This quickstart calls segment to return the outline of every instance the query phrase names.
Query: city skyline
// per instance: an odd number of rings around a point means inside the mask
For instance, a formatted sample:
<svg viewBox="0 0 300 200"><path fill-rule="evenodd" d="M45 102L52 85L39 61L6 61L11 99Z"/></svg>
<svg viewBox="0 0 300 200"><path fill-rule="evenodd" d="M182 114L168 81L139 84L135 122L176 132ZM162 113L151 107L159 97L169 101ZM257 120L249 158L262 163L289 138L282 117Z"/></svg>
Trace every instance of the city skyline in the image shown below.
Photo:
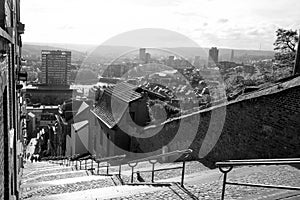
<svg viewBox="0 0 300 200"><path fill-rule="evenodd" d="M145 0L141 1L125 1L114 0L110 2L90 0L85 4L77 0L72 1L72 4L66 1L43 1L33 0L31 1L22 1L23 21L26 21L26 31L28 34L24 35L24 42L58 43L73 44L88 44L99 45L112 37L125 32L137 29L146 28L162 28L180 33L194 41L201 47L207 47L216 46L220 48L273 50L273 43L276 37L275 32L277 28L294 29L300 28L300 14L298 11L300 7L296 0L288 1L280 0L272 1L268 0L262 1L241 2L234 0L225 1L215 0L191 1L149 1ZM163 39L155 37L158 41L164 43ZM176 39L168 38L170 44ZM153 35L149 33L149 38Z"/></svg>

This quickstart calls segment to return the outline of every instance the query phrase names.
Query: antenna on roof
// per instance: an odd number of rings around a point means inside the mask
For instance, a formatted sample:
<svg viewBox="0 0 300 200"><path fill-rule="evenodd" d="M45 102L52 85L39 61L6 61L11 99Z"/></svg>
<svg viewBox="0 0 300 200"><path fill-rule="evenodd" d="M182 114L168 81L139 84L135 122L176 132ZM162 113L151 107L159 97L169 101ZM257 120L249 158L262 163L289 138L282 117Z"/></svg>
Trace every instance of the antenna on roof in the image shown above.
<svg viewBox="0 0 300 200"><path fill-rule="evenodd" d="M260 45L259 49L261 52L261 42Z"/></svg>

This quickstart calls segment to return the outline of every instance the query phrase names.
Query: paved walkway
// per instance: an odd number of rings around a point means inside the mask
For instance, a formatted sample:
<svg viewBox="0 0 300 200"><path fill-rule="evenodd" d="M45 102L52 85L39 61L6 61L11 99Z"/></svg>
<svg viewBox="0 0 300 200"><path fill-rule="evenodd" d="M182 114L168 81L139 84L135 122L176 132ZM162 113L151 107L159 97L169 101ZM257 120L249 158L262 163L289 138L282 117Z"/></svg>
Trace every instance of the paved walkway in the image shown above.
<svg viewBox="0 0 300 200"><path fill-rule="evenodd" d="M119 179L115 176L98 176L84 170L77 170L72 166L67 167L56 164L51 164L47 162L27 163L24 168L21 185L22 191L22 198L28 200L51 200L58 199L65 200L70 199L74 200L79 199L93 200L98 199L183 199L220 199L223 177L218 169L210 170L197 161L186 163L186 168L185 187L183 188L175 183L169 186L155 186L137 185L133 186L127 185L122 185ZM264 166L242 167L233 169L228 175L228 180L233 181L281 185L300 186L300 170L294 167L288 166ZM282 190L235 186L226 186L226 200L231 199L260 199L271 200L278 199L293 200L300 199L300 191L294 192ZM172 171L157 172L155 176L155 182L179 182L181 170L170 170ZM130 179L130 169L127 165L122 168L122 178L125 183L128 183ZM142 163L137 170L150 170L152 166L147 163ZM148 182L151 178L151 173L141 173L141 176ZM178 166L178 164L162 164L157 167L165 167ZM115 167L109 171L117 172L119 168ZM102 169L101 173L105 173L106 169Z"/></svg>

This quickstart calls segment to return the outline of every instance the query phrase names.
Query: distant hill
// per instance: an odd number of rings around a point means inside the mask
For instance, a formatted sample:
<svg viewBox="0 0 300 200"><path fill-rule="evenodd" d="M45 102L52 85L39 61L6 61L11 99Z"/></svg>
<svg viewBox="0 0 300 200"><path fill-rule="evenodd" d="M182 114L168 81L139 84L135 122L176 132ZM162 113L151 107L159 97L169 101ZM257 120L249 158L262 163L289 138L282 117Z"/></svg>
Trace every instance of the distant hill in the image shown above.
<svg viewBox="0 0 300 200"><path fill-rule="evenodd" d="M44 50L64 50L71 51L72 53L72 59L73 61L82 60L85 56L86 55L82 52L71 49L68 49L51 46L43 45L36 45L28 44L24 43L22 49L22 54L25 58L28 57L35 59L41 60L40 59L41 55L41 51Z"/></svg>
<svg viewBox="0 0 300 200"><path fill-rule="evenodd" d="M55 43L24 43L30 45L43 46L56 47L54 48L68 49L77 51L82 52L89 52L95 48L96 47L95 45L85 44L71 44Z"/></svg>
<svg viewBox="0 0 300 200"><path fill-rule="evenodd" d="M133 50L139 50L135 47L121 46L102 46L102 45L95 48L94 48L92 52L90 52L90 56L108 57L112 57L114 58L118 57L123 54L129 52Z"/></svg>
<svg viewBox="0 0 300 200"><path fill-rule="evenodd" d="M229 60L231 55L231 51L234 50L234 56L235 60L239 60L243 58L245 59L247 58L251 59L252 58L270 58L270 59L274 57L274 51L268 51L252 50L234 49L230 49L220 48L219 51L219 60ZM206 59L208 58L208 54L209 48L186 47L185 47L180 47L176 48L166 48L169 50L173 52L175 52L185 57L191 57L200 56L201 59Z"/></svg>
<svg viewBox="0 0 300 200"><path fill-rule="evenodd" d="M112 59L120 56L125 53L135 50L137 50L137 47L121 46L98 46L98 47L91 45L67 44L50 44L54 46L39 43L31 44L32 43L26 44L26 42L23 46L23 55L31 55L40 56L43 49L56 50L72 50L72 60L78 60L83 59L88 52L89 57L100 58L108 58ZM274 56L274 51L247 50L239 49L234 49L234 57L236 61L243 61L251 59L272 59ZM178 47L174 48L161 48L167 50L164 55L169 55L168 51L173 52L179 55L183 56L187 58L193 58L196 56L200 56L201 59L208 59L208 54L209 48L185 47ZM232 49L219 48L219 60L229 60L231 53ZM160 54L163 53L162 51L158 51ZM152 55L155 56L155 50ZM68 47L67 49L62 47Z"/></svg>

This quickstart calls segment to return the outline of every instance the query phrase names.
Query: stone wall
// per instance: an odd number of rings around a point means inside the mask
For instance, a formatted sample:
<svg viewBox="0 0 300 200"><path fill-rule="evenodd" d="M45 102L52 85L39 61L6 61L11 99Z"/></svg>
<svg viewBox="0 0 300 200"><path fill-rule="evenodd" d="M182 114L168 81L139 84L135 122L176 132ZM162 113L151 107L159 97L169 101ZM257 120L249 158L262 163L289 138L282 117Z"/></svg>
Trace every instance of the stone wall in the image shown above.
<svg viewBox="0 0 300 200"><path fill-rule="evenodd" d="M145 138L136 138L135 142L138 148L134 151L147 152L152 152L167 145L169 151L191 147L194 151L191 158L195 159L199 159L204 163L212 167L215 162L230 159L270 158L296 157L300 157L300 87L299 85L300 79L297 78L298 85L284 89L279 89L275 92L270 90L262 91L255 95L233 102L229 102L224 105L195 113L185 117L161 124L160 126L148 127L140 133L146 136Z"/></svg>

